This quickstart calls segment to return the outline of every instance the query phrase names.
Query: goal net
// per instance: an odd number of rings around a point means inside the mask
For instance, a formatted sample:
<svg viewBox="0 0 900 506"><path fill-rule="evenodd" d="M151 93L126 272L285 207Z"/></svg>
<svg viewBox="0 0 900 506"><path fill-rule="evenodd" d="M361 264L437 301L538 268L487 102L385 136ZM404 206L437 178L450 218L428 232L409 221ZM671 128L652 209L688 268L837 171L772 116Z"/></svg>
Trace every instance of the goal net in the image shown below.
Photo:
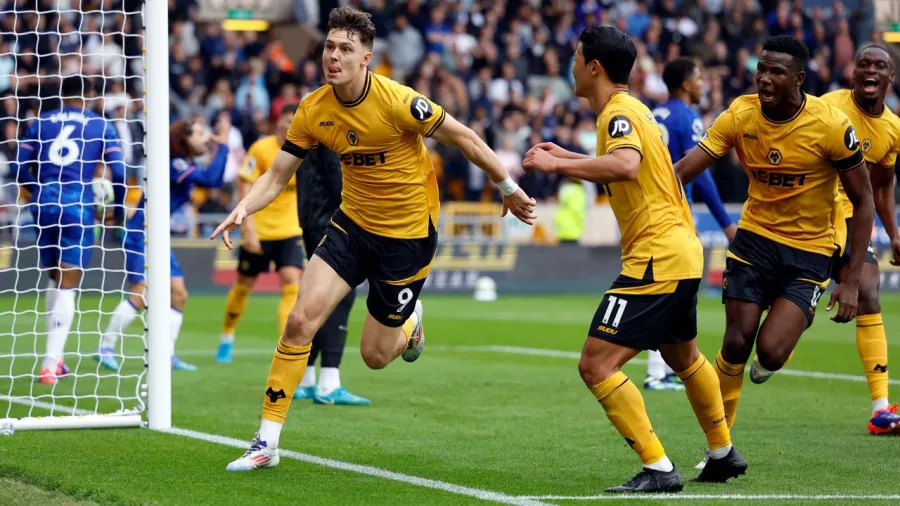
<svg viewBox="0 0 900 506"><path fill-rule="evenodd" d="M0 0L0 165L0 432L23 429L140 426L147 403L148 339L145 292L138 283L146 281L146 262L127 261L126 255L144 254L146 220L133 221L146 186L146 66L144 1L125 0ZM111 323L124 302L134 308L133 322L118 332ZM70 95L70 82L81 83L81 95ZM72 284L73 266L82 274Z"/></svg>

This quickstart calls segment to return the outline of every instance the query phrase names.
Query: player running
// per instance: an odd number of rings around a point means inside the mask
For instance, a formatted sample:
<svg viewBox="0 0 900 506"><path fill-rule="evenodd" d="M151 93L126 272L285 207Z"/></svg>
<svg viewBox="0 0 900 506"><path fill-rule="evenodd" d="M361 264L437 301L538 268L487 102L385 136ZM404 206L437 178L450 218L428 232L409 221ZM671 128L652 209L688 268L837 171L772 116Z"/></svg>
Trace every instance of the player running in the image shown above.
<svg viewBox="0 0 900 506"><path fill-rule="evenodd" d="M341 300L314 337L305 374L293 398L303 400L313 399L314 404L367 406L371 404L371 400L351 393L341 384L339 369L346 342L349 316L356 297L355 287ZM324 238L332 216L341 204L341 163L338 155L320 143L317 148L308 152L297 173L300 189L298 196L298 217L308 240L304 243L308 259L312 258L316 247ZM319 382L316 382L315 360L320 359Z"/></svg>
<svg viewBox="0 0 900 506"><path fill-rule="evenodd" d="M801 89L809 49L792 36L777 36L768 38L760 55L756 73L757 95L740 96L716 120L700 143L675 165L676 172L687 181L734 148L750 180L748 199L744 205L735 240L729 245L723 282L723 301L726 307L726 330L716 363L729 428L733 425L742 386L744 369L755 342L757 353L750 370L752 382L760 384L785 365L804 330L812 323L818 301L829 282L831 263L838 239L835 228L842 214L837 203L837 179L841 181L855 207L858 226L853 229L849 261L844 281L832 294L826 311L840 304L833 321L848 322L856 318L859 280L873 219L872 190L855 129L845 114L817 97L807 96ZM768 309L768 315L760 326L761 314Z"/></svg>
<svg viewBox="0 0 900 506"><path fill-rule="evenodd" d="M663 135L673 162L680 160L702 137L704 130L702 120L692 106L700 102L702 90L702 80L700 68L692 58L680 57L666 64L662 77L668 88L669 98L666 102L652 111L663 132ZM684 187L685 195L689 208L693 203L693 191L697 191L730 242L733 238L737 228L727 213L711 174L704 170L695 180ZM643 385L646 390L684 390L684 386L671 368L667 366L659 351L648 350L648 360L647 375Z"/></svg>
<svg viewBox="0 0 900 506"><path fill-rule="evenodd" d="M228 294L225 311L223 329L216 357L218 363L228 363L232 362L232 348L234 340L234 331L245 309L247 301L259 275L268 271L273 262L281 284L281 297L277 311L278 333L282 333L290 311L297 299L300 278L304 261L302 229L297 218L297 186L295 177L290 180L285 189L271 204L242 223L242 243L239 249L238 277ZM296 107L285 105L277 122L275 135L263 137L251 145L239 175L238 191L241 198L246 196L252 183L268 170L283 145Z"/></svg>
<svg viewBox="0 0 900 506"><path fill-rule="evenodd" d="M188 203L194 186L201 186L213 188L221 186L228 156L228 146L217 142L216 151L207 168L201 166L194 160L209 151L210 137L205 127L199 122L191 123L178 119L170 127L170 211L174 213ZM117 306L101 339L100 347L92 357L108 369L119 370L119 365L115 348L117 339L145 306L143 296L146 285L145 270L145 195L142 195L139 205L126 221L123 242L125 251L126 277L131 286L131 295ZM180 359L173 351L183 322L183 310L188 298L183 272L173 250L170 255L170 285L171 295L170 336L172 340L172 366L173 370L194 371L197 367Z"/></svg>
<svg viewBox="0 0 900 506"><path fill-rule="evenodd" d="M483 169L504 195L504 216L507 210L527 224L533 224L535 203L513 182L495 154L476 134L412 89L368 71L375 31L370 15L348 6L330 11L323 57L323 71L327 84L308 95L298 107L285 142L269 170L254 183L249 193L210 237L222 235L226 245L232 247L229 232L273 201L292 177L308 151L320 143L339 154L343 166L343 201L302 276L299 296L277 346L265 388L260 430L246 453L226 467L230 471L244 471L277 466L279 437L293 396L305 372L313 338L334 309L354 288L368 279L367 315L360 343L362 358L371 369L381 369L400 355L409 363L417 359L423 351L422 305L418 298L436 250L439 203L436 177L422 137L431 136L442 143L457 146L468 159Z"/></svg>
<svg viewBox="0 0 900 506"><path fill-rule="evenodd" d="M42 268L49 269L50 280L45 301L48 335L45 354L38 382L49 385L56 384L57 378L70 372L63 359L65 345L76 311L75 293L84 270L90 263L95 236L95 203L92 185L97 163L105 162L111 170L117 213L121 217L124 195L125 172L121 147L113 124L85 107L85 99L90 93L90 85L81 77L74 76L63 79L60 86L63 108L41 114L31 125L19 142L15 169L17 182L31 193L30 209L38 229L38 243Z"/></svg>
<svg viewBox="0 0 900 506"><path fill-rule="evenodd" d="M667 363L678 372L697 418L706 435L713 461L694 480L704 482L722 482L745 473L748 464L732 445L715 371L696 346L696 303L703 270L703 253L681 185L674 173L661 130L649 109L627 92L628 79L636 57L636 48L626 34L611 27L592 26L584 30L579 37L573 70L576 96L587 98L598 117L597 158L573 153L548 142L533 147L525 156L524 167L604 184L621 233L623 271L604 296L593 318L578 368L584 381L604 409L611 422L640 457L644 468L631 480L606 492L677 492L683 489L682 477L667 456L648 418L640 391L620 369L642 350L659 349Z"/></svg>
<svg viewBox="0 0 900 506"><path fill-rule="evenodd" d="M876 210L890 239L894 265L900 265L900 237L897 226L894 186L895 178L894 169L900 144L900 119L884 103L886 93L894 78L894 63L886 49L877 45L869 45L856 54L853 90L840 90L824 95L822 99L843 111L854 125L869 172ZM856 332L857 347L863 363L872 401L872 414L868 426L869 433L877 435L900 434L900 416L897 405L889 405L888 398L887 340L879 301L880 271L874 253L869 247L866 252L859 285L859 303ZM833 266L832 279L839 283L848 274L851 248L849 239L844 245L842 256ZM847 231L853 231L854 207L843 187L839 185Z"/></svg>

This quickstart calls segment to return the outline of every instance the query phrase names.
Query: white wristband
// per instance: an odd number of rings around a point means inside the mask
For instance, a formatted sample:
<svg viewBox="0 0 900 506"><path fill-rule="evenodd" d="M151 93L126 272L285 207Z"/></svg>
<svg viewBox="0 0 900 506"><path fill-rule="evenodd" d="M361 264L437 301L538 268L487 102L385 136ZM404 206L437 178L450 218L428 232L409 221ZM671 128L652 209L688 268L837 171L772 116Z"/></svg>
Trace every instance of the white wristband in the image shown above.
<svg viewBox="0 0 900 506"><path fill-rule="evenodd" d="M511 179L511 177L507 177L506 179L496 184L504 196L509 196L515 193L519 188L518 184Z"/></svg>

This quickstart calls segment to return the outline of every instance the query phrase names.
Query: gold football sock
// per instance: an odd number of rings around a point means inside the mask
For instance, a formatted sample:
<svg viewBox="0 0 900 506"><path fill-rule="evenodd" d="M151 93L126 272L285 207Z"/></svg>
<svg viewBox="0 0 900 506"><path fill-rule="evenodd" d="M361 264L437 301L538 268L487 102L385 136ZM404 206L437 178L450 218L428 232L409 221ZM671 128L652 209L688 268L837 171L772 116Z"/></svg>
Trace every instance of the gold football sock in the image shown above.
<svg viewBox="0 0 900 506"><path fill-rule="evenodd" d="M716 360L716 365L715 369L718 377L724 408L728 428L730 429L734 424L738 402L740 397L744 375L745 364L733 364L729 363L722 358L721 350L719 350Z"/></svg>
<svg viewBox="0 0 900 506"><path fill-rule="evenodd" d="M230 290L227 297L225 315L222 333L228 335L234 334L235 329L245 309L247 301L251 292L251 288L237 283L235 283Z"/></svg>
<svg viewBox="0 0 900 506"><path fill-rule="evenodd" d="M872 400L888 399L888 371L886 335L881 314L857 315L856 340L857 346L864 368Z"/></svg>
<svg viewBox="0 0 900 506"><path fill-rule="evenodd" d="M590 387L591 391L606 411L607 417L632 448L640 457L644 465L652 464L664 458L665 452L657 436L654 432L647 414L642 396L636 387L624 373L619 371L602 382Z"/></svg>
<svg viewBox="0 0 900 506"><path fill-rule="evenodd" d="M284 331L288 317L297 300L299 291L299 285L295 284L287 284L282 286L281 298L278 307L278 330L280 336Z"/></svg>
<svg viewBox="0 0 900 506"><path fill-rule="evenodd" d="M283 424L290 406L294 392L302 379L307 365L311 344L303 346L293 346L286 344L283 340L279 340L270 368L269 376L267 380L263 408L262 418Z"/></svg>
<svg viewBox="0 0 900 506"><path fill-rule="evenodd" d="M719 381L714 369L704 356L702 356L686 370L677 373L685 386L687 396L699 422L706 435L709 449L713 450L727 446L731 444L730 436L725 417L725 412L720 391Z"/></svg>

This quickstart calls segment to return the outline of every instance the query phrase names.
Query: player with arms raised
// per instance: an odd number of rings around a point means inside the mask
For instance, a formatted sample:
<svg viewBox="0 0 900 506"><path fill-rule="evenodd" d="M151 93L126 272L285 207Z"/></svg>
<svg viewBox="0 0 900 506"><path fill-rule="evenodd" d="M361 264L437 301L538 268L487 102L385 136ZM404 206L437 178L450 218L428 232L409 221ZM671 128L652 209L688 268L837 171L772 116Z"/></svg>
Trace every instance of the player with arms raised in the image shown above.
<svg viewBox="0 0 900 506"><path fill-rule="evenodd" d="M187 204L195 186L221 187L229 153L227 144L215 142L216 150L207 167L200 166L195 159L209 152L210 136L202 123L177 120L170 127L170 212L173 213ZM119 370L115 349L117 339L144 308L143 292L146 287L145 270L145 210L146 195L142 195L139 204L125 223L125 231L122 239L125 252L126 271L132 294L117 306L101 338L100 345L93 358L110 370ZM173 250L170 253L170 337L172 341L171 361L174 370L194 371L197 367L180 359L174 351L183 321L183 310L188 298L183 272Z"/></svg>
<svg viewBox="0 0 900 506"><path fill-rule="evenodd" d="M663 80L667 86L669 97L667 101L652 111L664 134L664 138L673 162L680 160L701 139L704 130L701 118L691 105L700 102L702 90L702 81L700 68L692 58L680 57L666 64L663 71ZM689 207L693 202L693 191L697 190L730 242L734 237L736 227L727 213L711 174L704 170L694 181L684 187L686 199ZM650 350L648 354L647 376L643 387L648 390L684 390L683 386L672 369L668 367L659 352Z"/></svg>
<svg viewBox="0 0 900 506"><path fill-rule="evenodd" d="M282 193L268 206L255 215L245 220L242 226L242 243L239 249L238 277L228 294L225 311L223 329L216 357L218 363L228 363L232 362L232 350L235 329L244 311L247 301L259 275L268 271L273 262L281 284L281 297L277 311L277 322L279 335L283 331L289 313L297 298L301 273L304 261L302 230L297 217L297 187L296 178L292 178ZM261 138L251 145L239 176L238 191L242 199L249 191L250 185L268 170L284 143L296 106L286 105L283 109L276 125L276 134Z"/></svg>
<svg viewBox="0 0 900 506"><path fill-rule="evenodd" d="M626 34L611 27L590 26L580 34L573 70L576 96L587 98L598 117L597 157L575 154L548 142L533 147L525 157L524 167L605 184L621 233L623 271L604 296L594 316L579 364L581 377L607 413L608 418L640 457L644 468L624 485L606 490L616 493L681 491L683 483L652 428L640 391L621 370L622 366L643 350L658 349L683 381L690 403L705 434L714 460L695 480L707 482L724 482L745 472L748 464L731 444L716 374L696 345L696 303L703 267L702 248L680 182L676 176L660 129L650 110L627 92L627 82L636 57L636 48Z"/></svg>
<svg viewBox="0 0 900 506"><path fill-rule="evenodd" d="M723 284L723 301L726 307L726 331L716 362L729 428L733 425L742 386L744 367L756 342L757 355L751 368L751 381L761 383L786 364L803 331L812 323L818 301L829 282L831 261L837 247L836 226L841 214L837 201L837 181L839 177L856 209L857 226L853 229L851 256L844 282L832 294L827 310L839 304L839 312L831 319L846 323L856 318L858 285L873 218L873 203L869 178L854 128L845 114L818 98L805 95L801 88L809 52L802 42L790 36L769 37L760 53L756 77L758 94L738 97L716 120L700 143L675 165L677 173L687 182L734 147L751 183L735 239L728 248ZM768 309L768 315L760 326L761 315Z"/></svg>
<svg viewBox="0 0 900 506"><path fill-rule="evenodd" d="M431 136L442 143L457 146L468 159L482 168L500 188L504 196L504 216L508 210L525 223L533 224L535 203L509 177L498 158L482 140L426 98L411 89L367 71L376 30L368 14L347 6L330 11L323 57L323 70L327 84L308 95L297 109L285 142L268 171L257 179L248 194L211 236L221 235L230 248L229 232L274 200L295 173L306 153L320 143L339 154L343 167L343 201L302 276L299 296L275 352L266 385L260 430L246 453L226 467L229 471L244 471L277 466L279 437L295 390L304 375L313 337L341 300L355 287L368 279L367 317L363 328L360 346L363 359L370 368L381 369L400 355L408 362L416 360L423 350L422 305L418 298L436 250L439 204L436 177L422 137Z"/></svg>
<svg viewBox="0 0 900 506"><path fill-rule="evenodd" d="M95 206L92 185L97 163L105 162L109 167L114 185L116 211L121 219L125 176L122 152L114 125L85 107L85 99L90 93L89 83L79 76L64 78L61 84L63 108L42 114L35 120L19 143L15 169L17 182L33 194L30 206L39 230L38 241L42 267L50 270L50 282L45 301L48 332L45 358L41 367L39 382L54 385L58 377L70 373L63 360L64 347L75 315L75 290L80 283L82 272L89 264L95 239Z"/></svg>
<svg viewBox="0 0 900 506"><path fill-rule="evenodd" d="M875 207L890 239L894 265L900 265L900 237L897 226L895 192L895 165L900 144L900 119L883 104L887 90L894 80L894 62L883 46L871 45L860 50L856 55L852 90L841 90L826 94L822 99L843 111L854 125L869 172ZM888 400L887 339L883 324L879 299L880 273L874 253L867 249L859 286L859 304L856 322L856 341L869 386L872 403L872 415L867 426L871 434L900 434L900 417L897 413L897 405L890 406ZM839 283L848 275L851 245L848 239L844 245L843 254L833 267L832 278ZM848 232L853 230L854 207L843 187L838 185Z"/></svg>

